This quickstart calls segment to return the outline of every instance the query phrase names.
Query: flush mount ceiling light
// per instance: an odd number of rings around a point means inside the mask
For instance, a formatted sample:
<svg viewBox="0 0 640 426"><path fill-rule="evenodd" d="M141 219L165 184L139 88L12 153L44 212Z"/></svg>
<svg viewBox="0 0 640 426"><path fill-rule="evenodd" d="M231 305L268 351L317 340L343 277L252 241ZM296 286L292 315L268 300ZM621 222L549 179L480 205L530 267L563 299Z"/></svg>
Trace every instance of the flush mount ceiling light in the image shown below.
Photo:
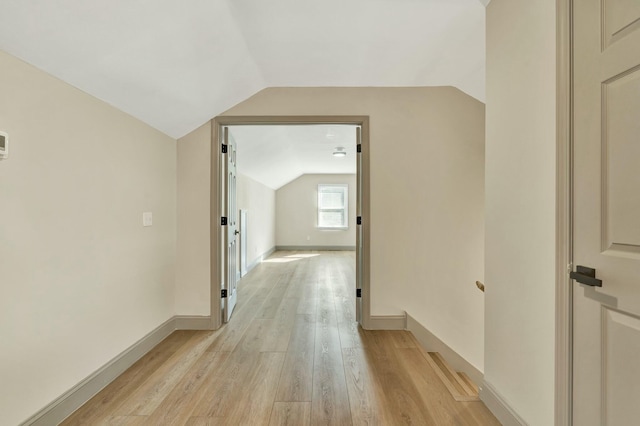
<svg viewBox="0 0 640 426"><path fill-rule="evenodd" d="M345 157L347 154L344 147L336 147L334 152L331 154L335 157Z"/></svg>

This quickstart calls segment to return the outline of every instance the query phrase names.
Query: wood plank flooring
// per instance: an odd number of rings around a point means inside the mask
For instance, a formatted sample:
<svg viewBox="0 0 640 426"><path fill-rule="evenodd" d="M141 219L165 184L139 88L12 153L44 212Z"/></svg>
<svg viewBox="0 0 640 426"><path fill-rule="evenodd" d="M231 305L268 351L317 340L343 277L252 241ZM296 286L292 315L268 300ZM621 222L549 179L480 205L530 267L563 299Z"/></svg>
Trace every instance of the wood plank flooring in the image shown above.
<svg viewBox="0 0 640 426"><path fill-rule="evenodd" d="M238 304L230 322L217 331L176 331L62 423L68 425L330 425L500 425L481 402L456 402L442 383L411 335L405 331L363 331L355 322L354 252L276 252L239 282Z"/></svg>

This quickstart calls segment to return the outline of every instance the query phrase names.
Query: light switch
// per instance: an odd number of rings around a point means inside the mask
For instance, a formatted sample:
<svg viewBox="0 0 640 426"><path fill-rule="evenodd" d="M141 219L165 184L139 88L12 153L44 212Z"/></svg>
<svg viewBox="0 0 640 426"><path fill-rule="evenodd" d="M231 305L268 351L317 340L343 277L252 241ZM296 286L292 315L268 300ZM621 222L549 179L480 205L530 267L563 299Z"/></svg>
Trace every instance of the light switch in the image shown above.
<svg viewBox="0 0 640 426"><path fill-rule="evenodd" d="M152 212L143 212L143 226L147 227L148 226L152 226Z"/></svg>
<svg viewBox="0 0 640 426"><path fill-rule="evenodd" d="M9 150L9 145L8 134L5 132L0 131L0 159L4 159L8 158Z"/></svg>

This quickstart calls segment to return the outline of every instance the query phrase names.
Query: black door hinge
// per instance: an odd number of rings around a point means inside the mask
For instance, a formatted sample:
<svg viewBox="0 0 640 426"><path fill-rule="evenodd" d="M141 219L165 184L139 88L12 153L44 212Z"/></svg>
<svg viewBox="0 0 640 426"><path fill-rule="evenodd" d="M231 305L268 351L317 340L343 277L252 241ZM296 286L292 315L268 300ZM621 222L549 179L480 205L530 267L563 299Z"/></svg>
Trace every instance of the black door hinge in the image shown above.
<svg viewBox="0 0 640 426"><path fill-rule="evenodd" d="M228 223L227 217L221 217L221 224L222 226L226 226Z"/></svg>
<svg viewBox="0 0 640 426"><path fill-rule="evenodd" d="M362 218L363 217L359 216L357 218L357 225L361 225L362 223Z"/></svg>
<svg viewBox="0 0 640 426"><path fill-rule="evenodd" d="M221 298L227 298L227 289L222 289L221 292Z"/></svg>
<svg viewBox="0 0 640 426"><path fill-rule="evenodd" d="M357 290L356 288L356 296L357 298L361 298L362 296L362 289L358 288Z"/></svg>
<svg viewBox="0 0 640 426"><path fill-rule="evenodd" d="M361 144L357 144L357 152L360 153L362 152L362 146Z"/></svg>
<svg viewBox="0 0 640 426"><path fill-rule="evenodd" d="M225 144L222 144L221 147L221 152L224 153L222 154L227 153L227 147L229 147Z"/></svg>

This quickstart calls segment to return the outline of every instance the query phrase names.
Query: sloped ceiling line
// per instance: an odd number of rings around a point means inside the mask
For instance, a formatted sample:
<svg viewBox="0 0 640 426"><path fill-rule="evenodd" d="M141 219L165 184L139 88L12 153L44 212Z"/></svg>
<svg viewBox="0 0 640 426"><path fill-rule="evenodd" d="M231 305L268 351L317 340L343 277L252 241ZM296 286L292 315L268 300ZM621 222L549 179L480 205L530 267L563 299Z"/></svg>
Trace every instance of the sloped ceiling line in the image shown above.
<svg viewBox="0 0 640 426"><path fill-rule="evenodd" d="M208 120L266 87L281 86L455 86L483 102L484 95L484 0L326 0L322 2L307 0L280 0L267 2L260 0L114 0L107 2L87 2L80 0L3 0L0 4L0 49L19 58L147 123L174 138L179 138Z"/></svg>

